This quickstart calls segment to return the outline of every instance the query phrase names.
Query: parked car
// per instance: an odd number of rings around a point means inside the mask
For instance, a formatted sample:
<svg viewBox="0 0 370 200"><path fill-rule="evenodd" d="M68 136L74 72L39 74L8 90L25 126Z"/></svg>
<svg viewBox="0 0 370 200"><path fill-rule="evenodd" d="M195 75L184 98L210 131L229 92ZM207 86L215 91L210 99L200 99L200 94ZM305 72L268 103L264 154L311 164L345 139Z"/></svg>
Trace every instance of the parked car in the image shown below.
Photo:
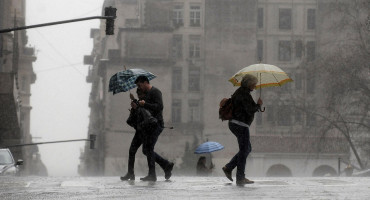
<svg viewBox="0 0 370 200"><path fill-rule="evenodd" d="M21 165L23 164L23 160L19 160L16 162L15 162L11 152L9 149L0 149L0 176L15 176L19 175L19 165Z"/></svg>

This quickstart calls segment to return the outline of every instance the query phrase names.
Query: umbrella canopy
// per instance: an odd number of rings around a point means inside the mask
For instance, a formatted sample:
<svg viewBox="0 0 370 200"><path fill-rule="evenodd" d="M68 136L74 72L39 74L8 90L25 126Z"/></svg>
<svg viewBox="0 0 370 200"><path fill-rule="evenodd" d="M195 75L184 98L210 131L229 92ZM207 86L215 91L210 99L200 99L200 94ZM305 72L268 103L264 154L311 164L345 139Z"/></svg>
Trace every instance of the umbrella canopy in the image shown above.
<svg viewBox="0 0 370 200"><path fill-rule="evenodd" d="M257 77L259 81L258 82L255 89L259 89L264 87L279 86L280 86L288 82L294 81L285 73L285 72L278 67L277 67L273 65L265 64L259 63L261 64L254 64L244 68L239 71L233 76L228 80L235 86L240 86L242 78L247 74L251 74Z"/></svg>
<svg viewBox="0 0 370 200"><path fill-rule="evenodd" d="M142 69L129 69L117 73L113 75L110 79L109 84L109 92L113 92L113 94L115 94L121 92L125 92L136 87L135 80L140 76L145 76L150 80L154 79L156 76L150 72L146 71Z"/></svg>
<svg viewBox="0 0 370 200"><path fill-rule="evenodd" d="M225 147L220 144L216 142L208 141L210 142L206 142L198 146L194 153L197 154L210 153L216 151L221 150Z"/></svg>

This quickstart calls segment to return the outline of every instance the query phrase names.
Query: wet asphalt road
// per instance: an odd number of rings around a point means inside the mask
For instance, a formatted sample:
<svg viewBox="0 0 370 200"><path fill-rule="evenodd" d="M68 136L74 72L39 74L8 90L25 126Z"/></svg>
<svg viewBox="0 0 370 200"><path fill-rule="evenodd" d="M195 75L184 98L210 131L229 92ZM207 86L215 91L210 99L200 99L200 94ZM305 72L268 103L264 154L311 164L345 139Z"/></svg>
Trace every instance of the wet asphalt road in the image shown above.
<svg viewBox="0 0 370 200"><path fill-rule="evenodd" d="M159 177L158 182L144 182L140 181L138 176L136 181L120 181L118 177L0 177L0 200L13 199L122 199L353 199L370 200L370 178L340 177L333 177L317 178L313 177L303 178L253 178L255 184L247 185L243 187L236 186L235 182L232 183L223 177L187 177L173 176L170 181L165 181L163 177Z"/></svg>

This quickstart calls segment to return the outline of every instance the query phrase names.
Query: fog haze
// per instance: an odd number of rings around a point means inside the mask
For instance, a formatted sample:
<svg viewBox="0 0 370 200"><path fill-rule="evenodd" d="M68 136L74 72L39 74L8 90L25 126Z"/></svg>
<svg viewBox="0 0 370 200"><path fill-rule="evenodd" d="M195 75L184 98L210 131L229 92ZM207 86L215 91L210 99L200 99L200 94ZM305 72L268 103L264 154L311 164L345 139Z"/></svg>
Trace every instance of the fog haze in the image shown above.
<svg viewBox="0 0 370 200"><path fill-rule="evenodd" d="M60 140L81 139L86 138L87 133L89 109L88 102L91 84L86 83L87 66L83 64L83 56L90 54L92 47L92 41L90 38L90 29L99 27L100 20L92 20L51 26L27 30L30 46L35 47L37 59L33 65L37 78L31 89L31 133L34 138L32 142L43 142ZM26 24L31 25L101 15L101 8L104 0L81 0L77 1L69 0L27 0L26 11ZM49 144L39 145L41 157L48 170L49 176L65 176L78 175L77 168L79 161L80 150L85 144L85 142L73 142L71 143Z"/></svg>

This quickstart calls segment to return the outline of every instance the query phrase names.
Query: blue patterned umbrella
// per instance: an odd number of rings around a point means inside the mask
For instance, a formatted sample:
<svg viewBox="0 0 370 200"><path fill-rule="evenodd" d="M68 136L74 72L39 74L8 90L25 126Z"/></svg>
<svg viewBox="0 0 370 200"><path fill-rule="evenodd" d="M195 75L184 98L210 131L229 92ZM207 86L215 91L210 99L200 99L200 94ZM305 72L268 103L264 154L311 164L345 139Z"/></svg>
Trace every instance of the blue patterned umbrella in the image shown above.
<svg viewBox="0 0 370 200"><path fill-rule="evenodd" d="M220 144L216 142L210 141L208 142L206 142L198 146L194 153L197 154L210 153L216 151L221 150L225 147Z"/></svg>
<svg viewBox="0 0 370 200"><path fill-rule="evenodd" d="M150 72L146 71L142 69L129 69L117 73L113 75L110 79L109 84L109 92L113 92L113 94L116 94L120 92L125 92L136 87L135 80L140 76L145 76L150 80L154 79L156 76Z"/></svg>

